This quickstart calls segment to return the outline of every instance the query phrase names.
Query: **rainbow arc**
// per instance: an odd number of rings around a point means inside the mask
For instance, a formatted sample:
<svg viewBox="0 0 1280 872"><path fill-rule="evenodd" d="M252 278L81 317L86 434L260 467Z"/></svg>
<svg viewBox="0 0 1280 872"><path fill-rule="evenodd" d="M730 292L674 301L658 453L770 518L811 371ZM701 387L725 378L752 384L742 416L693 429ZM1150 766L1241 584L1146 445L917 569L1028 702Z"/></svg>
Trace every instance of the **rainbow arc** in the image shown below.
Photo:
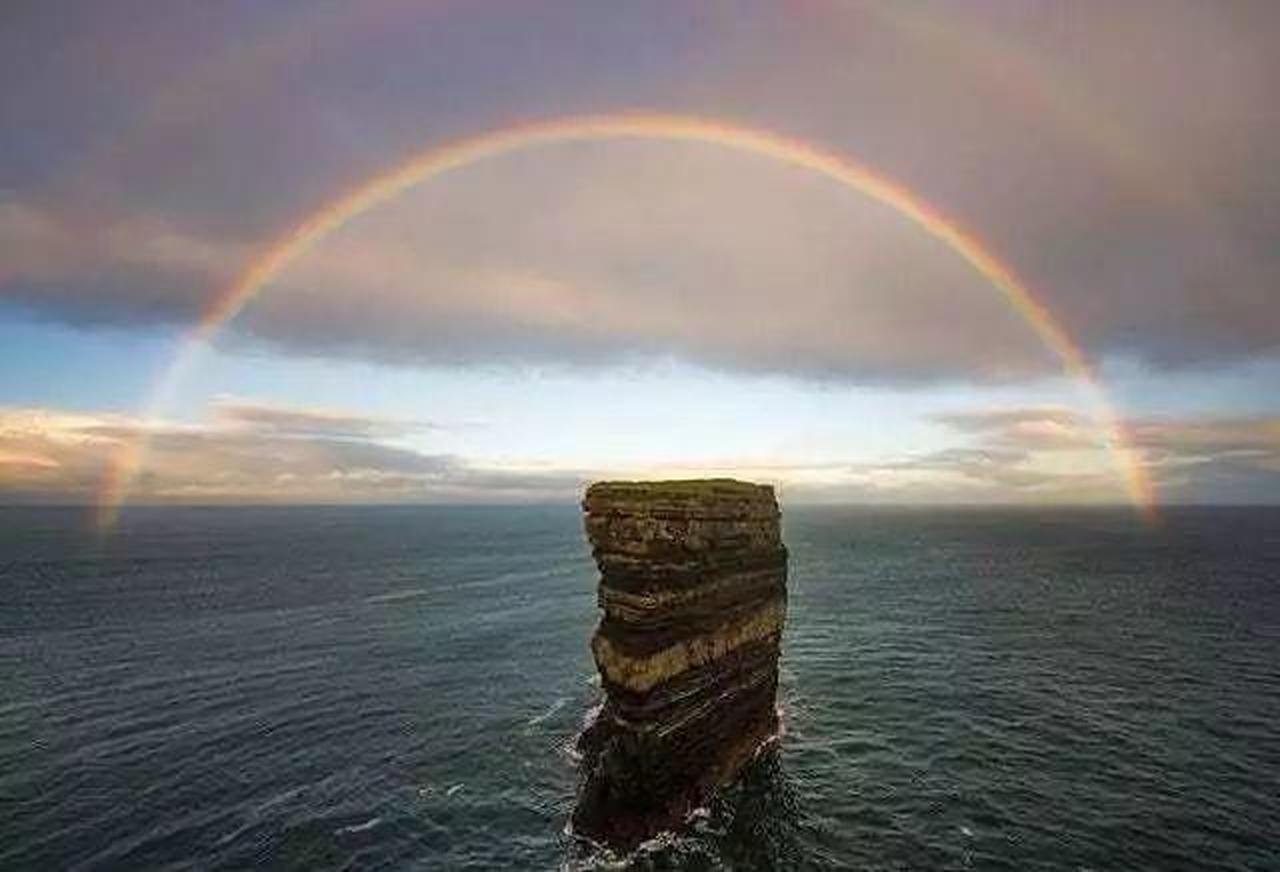
<svg viewBox="0 0 1280 872"><path fill-rule="evenodd" d="M584 141L643 140L704 143L754 154L807 170L879 202L902 215L963 259L998 292L1085 390L1131 502L1149 520L1155 519L1157 495L1120 419L1082 349L1009 266L992 254L978 239L912 191L852 159L796 139L719 120L671 114L631 113L566 117L506 127L429 148L401 164L371 178L317 210L272 242L216 297L152 392L146 415L153 418L166 407L190 366L209 341L292 263L352 219L407 190L449 172L492 158L537 147ZM97 518L100 529L112 526L146 457L146 434L122 446L103 481L98 500Z"/></svg>

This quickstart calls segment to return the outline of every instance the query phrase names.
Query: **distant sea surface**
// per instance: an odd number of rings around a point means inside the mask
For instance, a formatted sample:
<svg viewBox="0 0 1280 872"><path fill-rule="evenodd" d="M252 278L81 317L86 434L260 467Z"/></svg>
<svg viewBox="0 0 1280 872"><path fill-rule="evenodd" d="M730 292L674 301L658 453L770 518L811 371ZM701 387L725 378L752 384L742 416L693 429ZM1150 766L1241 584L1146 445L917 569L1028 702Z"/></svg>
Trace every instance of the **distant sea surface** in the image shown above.
<svg viewBox="0 0 1280 872"><path fill-rule="evenodd" d="M83 513L66 509L0 509L0 869L540 869L608 867L609 860L565 835L578 773L569 749L599 691L586 643L596 621L594 570L574 508L131 509L115 535L100 543L85 535ZM1280 869L1280 512L1270 509L1171 509L1155 531L1124 511L897 510L784 508L792 579L781 688L786 731L778 752L763 758L682 837L660 841L618 865L638 869Z"/></svg>

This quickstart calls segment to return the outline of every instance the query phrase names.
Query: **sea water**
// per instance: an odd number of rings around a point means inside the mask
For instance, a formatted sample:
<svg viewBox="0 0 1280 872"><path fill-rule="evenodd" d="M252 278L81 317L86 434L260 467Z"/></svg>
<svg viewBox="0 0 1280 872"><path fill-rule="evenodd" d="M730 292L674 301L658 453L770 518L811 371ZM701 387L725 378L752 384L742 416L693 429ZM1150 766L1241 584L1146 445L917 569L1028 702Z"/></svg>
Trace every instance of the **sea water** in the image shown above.
<svg viewBox="0 0 1280 872"><path fill-rule="evenodd" d="M680 835L658 840L634 856L618 859L577 843L566 830L578 777L571 744L600 693L587 645L596 617L593 567L575 507L133 508L110 537L89 534L81 509L0 508L0 869L560 869L1280 869L1280 510L1170 508L1154 529L1126 510L783 508L792 576L780 691L785 731L778 745Z"/></svg>

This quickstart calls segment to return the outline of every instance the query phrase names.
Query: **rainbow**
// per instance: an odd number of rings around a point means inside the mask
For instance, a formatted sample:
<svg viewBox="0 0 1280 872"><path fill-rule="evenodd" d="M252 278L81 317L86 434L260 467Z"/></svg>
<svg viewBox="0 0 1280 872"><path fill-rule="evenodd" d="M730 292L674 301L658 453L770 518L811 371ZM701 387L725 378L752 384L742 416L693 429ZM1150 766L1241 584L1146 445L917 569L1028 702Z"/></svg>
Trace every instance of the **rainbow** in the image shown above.
<svg viewBox="0 0 1280 872"><path fill-rule="evenodd" d="M532 148L582 141L639 140L706 143L761 156L812 172L878 201L911 221L963 259L998 291L1061 363L1066 373L1083 385L1133 505L1148 519L1155 519L1156 499L1153 487L1118 416L1082 350L1010 267L998 260L977 239L905 187L848 158L795 139L718 120L673 114L630 113L565 117L511 126L431 147L386 172L380 173L319 209L267 246L214 301L190 334L176 358L155 387L146 412L152 418L167 405L181 379L220 329L237 315L291 263L355 217L413 187L454 170L488 159ZM106 471L97 503L97 522L101 529L111 528L145 457L148 441L145 427L137 438L123 444Z"/></svg>

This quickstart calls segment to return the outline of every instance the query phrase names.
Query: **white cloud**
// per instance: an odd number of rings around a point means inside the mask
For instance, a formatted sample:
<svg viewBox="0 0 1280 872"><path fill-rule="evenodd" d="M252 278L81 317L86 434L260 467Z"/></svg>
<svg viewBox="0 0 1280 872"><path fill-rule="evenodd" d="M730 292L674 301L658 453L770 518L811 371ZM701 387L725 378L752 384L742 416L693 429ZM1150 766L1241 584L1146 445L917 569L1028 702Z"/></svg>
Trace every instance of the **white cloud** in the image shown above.
<svg viewBox="0 0 1280 872"><path fill-rule="evenodd" d="M68 413L49 409L0 409L0 497L5 501L92 503L114 457L143 435L149 443L145 465L134 483L132 499L144 502L450 502L573 501L587 481L602 478L673 478L730 476L774 483L787 501L804 502L1117 503L1126 499L1110 454L1088 440L1092 423L1063 409L997 409L945 416L957 439L948 447L870 462L808 461L791 457L706 459L695 464L653 463L578 469L536 460L479 463L457 455L427 452L395 444L407 423L333 410L295 409L240 401L222 406L210 423L178 425L113 414ZM1268 501L1280 494L1280 421L1273 419L1195 419L1138 422L1135 429L1138 448L1167 501ZM1053 420L1057 429L1048 432L1025 423Z"/></svg>

